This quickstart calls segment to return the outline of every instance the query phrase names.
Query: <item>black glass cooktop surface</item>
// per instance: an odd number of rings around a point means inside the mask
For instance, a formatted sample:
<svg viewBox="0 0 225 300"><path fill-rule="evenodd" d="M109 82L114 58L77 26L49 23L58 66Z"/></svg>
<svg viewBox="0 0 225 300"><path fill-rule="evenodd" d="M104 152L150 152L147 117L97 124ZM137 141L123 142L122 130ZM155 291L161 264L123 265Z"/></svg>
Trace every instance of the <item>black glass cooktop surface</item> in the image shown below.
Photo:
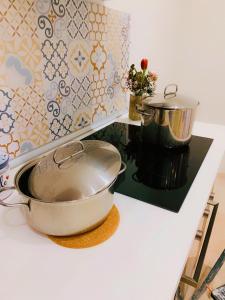
<svg viewBox="0 0 225 300"><path fill-rule="evenodd" d="M189 145L175 149L169 149L157 147L146 143L142 140L141 127L122 123L114 123L85 138L88 139L95 139L107 141L115 146L120 152L122 159L127 165L126 171L118 177L115 186L115 191L120 193L159 207L175 212L179 211L192 184L203 161L212 143L212 139L197 136L193 136Z"/></svg>

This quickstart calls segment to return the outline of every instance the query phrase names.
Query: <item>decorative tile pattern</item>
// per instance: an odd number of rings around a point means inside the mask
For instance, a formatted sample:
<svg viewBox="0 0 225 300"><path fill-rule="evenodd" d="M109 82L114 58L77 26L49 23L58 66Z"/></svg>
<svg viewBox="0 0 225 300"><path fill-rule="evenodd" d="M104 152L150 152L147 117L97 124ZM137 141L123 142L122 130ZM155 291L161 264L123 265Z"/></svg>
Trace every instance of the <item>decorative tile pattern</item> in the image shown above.
<svg viewBox="0 0 225 300"><path fill-rule="evenodd" d="M19 133L19 139L21 146L21 152L26 152L31 150L32 149L40 146L47 143L49 140L49 130L48 123L46 122L42 122L40 123L36 122L34 126L27 126L23 131L22 129Z"/></svg>
<svg viewBox="0 0 225 300"><path fill-rule="evenodd" d="M122 27L121 31L122 41L122 52L121 67L123 71L122 72L121 85L122 91L125 93L127 91L126 84L127 71L129 66L129 43L130 45L129 38L129 16L121 16L122 20L122 24L124 24Z"/></svg>
<svg viewBox="0 0 225 300"><path fill-rule="evenodd" d="M69 35L71 39L87 39L90 31L89 26L88 18L89 4L87 1L73 0L68 0L65 5L66 15L65 17L66 21L66 26L67 32Z"/></svg>
<svg viewBox="0 0 225 300"><path fill-rule="evenodd" d="M77 110L83 107L87 107L89 104L92 98L92 92L91 87L92 83L91 79L87 76L80 78L74 78L72 82L71 83L71 89L73 93L73 97L72 104L75 110Z"/></svg>
<svg viewBox="0 0 225 300"><path fill-rule="evenodd" d="M6 134L10 133L13 129L15 120L12 114L11 105L12 98L11 97L7 91L0 89L0 133L5 134Z"/></svg>
<svg viewBox="0 0 225 300"><path fill-rule="evenodd" d="M90 107L83 109L76 111L73 117L74 119L73 126L73 130L76 131L81 129L91 124L92 122L92 111L91 107Z"/></svg>
<svg viewBox="0 0 225 300"><path fill-rule="evenodd" d="M16 38L7 42L0 38L0 76L0 86L8 86L12 88L22 87L22 86L31 84L34 80L35 81L42 85L41 64L41 55L39 43L37 38L32 38L25 36L26 37Z"/></svg>
<svg viewBox="0 0 225 300"><path fill-rule="evenodd" d="M44 71L43 71L46 78L50 81L51 81L57 76L58 76L63 79L65 79L68 74L68 66L66 61L67 53L68 52L67 47L64 41L60 40L56 43L54 43L49 40L45 40L43 44L42 45L41 50L43 55L44 63Z"/></svg>
<svg viewBox="0 0 225 300"><path fill-rule="evenodd" d="M53 118L50 124L50 130L54 140L61 137L66 135L72 132L71 128L72 126L73 121L72 117L68 114L67 114L63 117L62 121L57 118Z"/></svg>
<svg viewBox="0 0 225 300"><path fill-rule="evenodd" d="M35 1L30 1L26 0L22 1L8 1L2 0L0 3L0 35L1 39L3 38L7 40L13 38L20 38L28 35L32 38L37 36L37 30L36 21L37 17L35 9Z"/></svg>
<svg viewBox="0 0 225 300"><path fill-rule="evenodd" d="M70 43L68 53L68 63L70 70L70 71L74 77L86 74L90 72L90 49L91 49L87 41L83 40L74 40Z"/></svg>
<svg viewBox="0 0 225 300"><path fill-rule="evenodd" d="M51 2L48 0L36 0L36 6L37 12L41 14L41 15L43 14L47 14L50 9L51 5Z"/></svg>
<svg viewBox="0 0 225 300"><path fill-rule="evenodd" d="M60 108L63 115L64 115L68 114L73 115L73 113L70 113L74 111L73 103L73 99L72 99L69 97L65 97L64 99L63 97Z"/></svg>
<svg viewBox="0 0 225 300"><path fill-rule="evenodd" d="M98 72L98 70L96 70L93 74L93 84L92 82L93 97L92 104L97 105L97 104L101 104L105 102L107 93L107 79L106 74L104 71Z"/></svg>
<svg viewBox="0 0 225 300"><path fill-rule="evenodd" d="M107 8L100 3L93 3L87 0L1 0L0 7L0 146L13 157L90 125L113 114L117 114L126 107L125 80L128 67L129 39L129 19L127 15Z"/></svg>
<svg viewBox="0 0 225 300"><path fill-rule="evenodd" d="M2 134L0 131L0 148L1 150L6 152L13 158L15 158L20 152L20 143L17 135L15 132L11 132L8 134Z"/></svg>
<svg viewBox="0 0 225 300"><path fill-rule="evenodd" d="M97 4L98 3L91 3L90 5L89 20L91 25L90 34L90 40L95 41L105 41L107 37L106 38L107 30L107 10L105 7L105 6Z"/></svg>
<svg viewBox="0 0 225 300"><path fill-rule="evenodd" d="M41 89L42 88L35 85L31 85L25 88L19 88L15 90L13 90L13 98L12 107L15 114L15 118L17 122L21 122L21 128L26 127L30 125L34 125L38 122L42 122L46 120L47 119L46 115L45 102Z"/></svg>
<svg viewBox="0 0 225 300"><path fill-rule="evenodd" d="M128 62L127 60L129 52L129 20L128 16L120 13L120 12L107 9L108 20L107 39L106 45L105 47L108 54L108 61L106 66L107 70L107 94L108 96L105 105L109 114L115 114L120 111L124 111L127 107L126 90L126 81L128 66Z"/></svg>
<svg viewBox="0 0 225 300"><path fill-rule="evenodd" d="M16 135L15 132L15 119L12 108L11 103L12 105L12 94L10 90L10 89L4 87L0 89L0 147L4 151L8 152L12 157L14 157L18 154L20 149L20 145Z"/></svg>
<svg viewBox="0 0 225 300"><path fill-rule="evenodd" d="M34 85L30 85L25 88L19 88L12 90L13 94L12 99L12 110L14 111L15 121L15 129L18 134L18 138L21 145L28 142L30 143L30 148L32 145L32 148L38 147L48 142L49 140L49 134L45 101L42 91L41 86Z"/></svg>
<svg viewBox="0 0 225 300"><path fill-rule="evenodd" d="M93 44L93 46L90 57L91 63L93 67L94 71L98 71L98 73L105 68L105 65L107 61L107 54L105 48L103 44L99 42L97 42Z"/></svg>
<svg viewBox="0 0 225 300"><path fill-rule="evenodd" d="M104 104L96 104L98 105L94 105L93 108L92 122L96 122L101 120L107 117L107 110Z"/></svg>

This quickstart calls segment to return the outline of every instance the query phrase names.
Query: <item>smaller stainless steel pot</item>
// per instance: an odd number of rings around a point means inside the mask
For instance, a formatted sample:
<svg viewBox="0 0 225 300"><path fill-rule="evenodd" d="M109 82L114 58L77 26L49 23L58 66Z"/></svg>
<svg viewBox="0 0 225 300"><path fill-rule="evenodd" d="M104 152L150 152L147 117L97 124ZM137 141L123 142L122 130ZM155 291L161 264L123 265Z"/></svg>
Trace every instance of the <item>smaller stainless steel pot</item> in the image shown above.
<svg viewBox="0 0 225 300"><path fill-rule="evenodd" d="M0 200L0 204L7 207L18 206L22 207L25 213L26 218L29 225L38 231L49 235L64 236L80 233L92 229L104 221L113 205L113 199L114 185L119 174L125 171L126 166L123 162L122 167L116 174L111 182L100 190L93 194L79 199L63 201L63 197L60 201L47 202L43 199L38 199L32 196L29 189L28 183L31 172L39 162L37 160L26 164L16 173L14 180L14 187L6 187L0 190L1 195L8 190L16 190L22 197L22 201L18 203L11 203L6 201L6 199Z"/></svg>
<svg viewBox="0 0 225 300"><path fill-rule="evenodd" d="M159 145L164 147L171 148L185 145L189 143L191 139L192 129L195 117L196 109L199 103L200 102L177 95L178 87L176 84L171 84L166 87L164 91L164 96L158 95L144 99L142 107L138 106L137 111L141 114L142 130L144 141L152 144Z"/></svg>

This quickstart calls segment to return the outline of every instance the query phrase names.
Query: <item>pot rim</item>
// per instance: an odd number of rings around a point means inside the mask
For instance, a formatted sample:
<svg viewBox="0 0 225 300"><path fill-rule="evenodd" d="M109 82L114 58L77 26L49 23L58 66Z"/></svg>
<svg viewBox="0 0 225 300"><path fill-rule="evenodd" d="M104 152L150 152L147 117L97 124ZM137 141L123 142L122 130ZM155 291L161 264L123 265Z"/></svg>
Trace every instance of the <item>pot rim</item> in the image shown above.
<svg viewBox="0 0 225 300"><path fill-rule="evenodd" d="M181 94L177 94L178 88L177 84L170 84L165 87L164 91L164 95L160 94L155 94L152 96L146 96L143 100L143 104L148 107L153 108L163 109L170 110L176 110L183 111L189 109L195 110L200 103L200 102L191 98ZM171 90L171 87L173 87L173 90Z"/></svg>
<svg viewBox="0 0 225 300"><path fill-rule="evenodd" d="M22 174L37 163L39 162L39 158L35 160L31 161L22 166L16 173L14 177L14 185L16 190L20 195L24 197L28 200L27 202L28 204L30 200L36 201L34 202L39 202L50 205L62 205L66 203L76 202L78 204L85 201L85 202L91 200L91 198L94 198L95 196L108 189L114 184L117 179L117 178L120 173L120 170L117 175L114 179L113 179L111 183L102 189L103 190L98 191L94 194L81 199L76 199L61 201L57 201L53 202L39 199L32 196L29 196L22 192L19 186L19 180Z"/></svg>
<svg viewBox="0 0 225 300"><path fill-rule="evenodd" d="M147 109L142 109L146 112L147 112L152 109L156 109L157 111L157 109L161 110L176 111L186 111L188 110L193 111L196 109L194 108L168 108L162 107L150 106L149 104L149 110Z"/></svg>

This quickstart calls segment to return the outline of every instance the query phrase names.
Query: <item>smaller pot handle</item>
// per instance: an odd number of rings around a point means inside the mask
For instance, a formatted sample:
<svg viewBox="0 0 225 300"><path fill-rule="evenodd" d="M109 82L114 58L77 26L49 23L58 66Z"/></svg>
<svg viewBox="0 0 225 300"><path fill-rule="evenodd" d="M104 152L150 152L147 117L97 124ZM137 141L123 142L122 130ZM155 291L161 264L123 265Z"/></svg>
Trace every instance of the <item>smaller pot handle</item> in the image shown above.
<svg viewBox="0 0 225 300"><path fill-rule="evenodd" d="M24 205L29 207L29 205L30 204L21 202L15 203L9 203L5 202L5 199L9 198L11 195L10 193L10 195L3 199L0 198L0 205L7 207L12 207ZM8 186L1 188L0 190L0 194L6 191L13 190L17 189L13 186L6 187Z"/></svg>
<svg viewBox="0 0 225 300"><path fill-rule="evenodd" d="M121 163L122 167L119 172L118 175L122 174L127 168L126 163L122 161Z"/></svg>
<svg viewBox="0 0 225 300"><path fill-rule="evenodd" d="M178 85L176 84L169 84L165 87L164 92L164 98L166 98L168 96L176 97L176 96L178 89ZM173 91L167 92L167 91L169 87L175 87L175 91Z"/></svg>
<svg viewBox="0 0 225 300"><path fill-rule="evenodd" d="M66 146L72 144L77 143L81 145L81 150L80 150L69 156L59 161L56 160L56 154L58 149L66 147L65 146L65 145L62 147L60 147L54 151L53 155L53 159L54 163L58 165L59 169L61 165L66 161L72 158L81 153L83 153L85 148L84 149L84 144L80 141L73 141L71 142L66 144Z"/></svg>

